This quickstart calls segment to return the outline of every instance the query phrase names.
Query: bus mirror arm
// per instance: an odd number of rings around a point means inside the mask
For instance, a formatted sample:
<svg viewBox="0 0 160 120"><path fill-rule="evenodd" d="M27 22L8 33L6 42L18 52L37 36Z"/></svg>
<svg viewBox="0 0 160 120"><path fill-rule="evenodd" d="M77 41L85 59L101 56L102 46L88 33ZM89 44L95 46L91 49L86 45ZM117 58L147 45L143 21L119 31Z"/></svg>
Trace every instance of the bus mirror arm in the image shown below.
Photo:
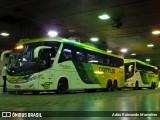
<svg viewBox="0 0 160 120"><path fill-rule="evenodd" d="M2 51L1 57L1 61L5 60L4 59L5 54L10 53L13 51L11 50L7 50L3 52Z"/></svg>
<svg viewBox="0 0 160 120"><path fill-rule="evenodd" d="M131 65L128 67L128 71L131 72L133 71L133 65Z"/></svg>
<svg viewBox="0 0 160 120"><path fill-rule="evenodd" d="M51 49L51 47L49 46L38 46L40 47L36 47L34 51L34 57L35 59L38 58L38 57L40 50L45 49Z"/></svg>

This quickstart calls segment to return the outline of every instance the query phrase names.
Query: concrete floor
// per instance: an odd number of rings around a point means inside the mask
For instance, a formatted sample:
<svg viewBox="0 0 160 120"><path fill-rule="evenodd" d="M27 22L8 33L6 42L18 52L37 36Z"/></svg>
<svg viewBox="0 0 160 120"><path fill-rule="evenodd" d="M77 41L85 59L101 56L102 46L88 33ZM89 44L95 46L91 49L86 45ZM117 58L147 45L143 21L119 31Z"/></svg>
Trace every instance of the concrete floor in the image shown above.
<svg viewBox="0 0 160 120"><path fill-rule="evenodd" d="M42 114L42 118L31 118L33 117L28 118L24 117L20 118L16 117L12 118L8 117L9 118L2 118L1 116L0 120L30 120L34 119L41 120L135 120L139 119L144 120L158 120L160 119L160 88L158 88L154 90L147 90L149 89L141 90L130 90L128 89L115 92L102 92L88 93L80 92L64 94L58 95L60 94L48 93L42 93L38 95L28 94L4 94L2 93L2 89L1 87L0 96L0 111L5 112L3 111L12 112L16 112L16 111L20 112L24 111L25 112L39 112ZM136 117L141 113L144 115L146 111L152 111L148 113L152 113L152 117ZM130 114L135 116L133 117L124 117L125 112L126 113ZM122 115L123 113L123 117L112 117L113 113L115 114L113 115ZM158 115L159 117L153 117L154 115Z"/></svg>

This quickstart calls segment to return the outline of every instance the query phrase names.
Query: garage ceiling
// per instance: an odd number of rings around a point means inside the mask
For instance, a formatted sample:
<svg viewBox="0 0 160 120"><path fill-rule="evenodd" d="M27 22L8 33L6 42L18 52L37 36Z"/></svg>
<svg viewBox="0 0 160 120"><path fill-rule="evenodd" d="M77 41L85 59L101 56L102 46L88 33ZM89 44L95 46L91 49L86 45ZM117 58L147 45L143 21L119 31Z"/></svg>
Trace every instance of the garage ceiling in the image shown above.
<svg viewBox="0 0 160 120"><path fill-rule="evenodd" d="M100 48L105 50L110 49L116 54L121 54L119 52L121 48L127 48L128 52L122 55L126 58L134 58L145 61L146 57L151 59L151 64L155 65L160 66L160 36L151 34L153 30L160 30L160 10L159 8L160 4L160 0L11 0L1 0L0 5L0 32L7 32L11 35L7 37L0 36L0 51L8 49L13 48L15 43L21 39L41 37L46 37L49 30L53 29L58 31L60 36L68 38L72 37L73 38L80 39L81 42L92 44ZM108 14L111 18L108 20L103 20L98 19L99 14L100 15L104 13ZM99 38L99 42L93 43L89 39L94 36ZM147 45L151 43L154 44L154 48L148 48ZM131 53L136 53L136 56L131 56Z"/></svg>

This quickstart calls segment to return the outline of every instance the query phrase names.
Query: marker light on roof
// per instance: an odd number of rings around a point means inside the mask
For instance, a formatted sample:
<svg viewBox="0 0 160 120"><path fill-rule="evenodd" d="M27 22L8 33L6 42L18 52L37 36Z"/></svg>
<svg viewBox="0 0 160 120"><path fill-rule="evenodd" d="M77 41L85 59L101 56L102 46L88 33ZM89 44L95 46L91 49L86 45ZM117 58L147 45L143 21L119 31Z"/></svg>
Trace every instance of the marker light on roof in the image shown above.
<svg viewBox="0 0 160 120"><path fill-rule="evenodd" d="M17 45L15 49L19 49L17 50L22 49L23 49L24 46L23 45L19 45L18 47Z"/></svg>

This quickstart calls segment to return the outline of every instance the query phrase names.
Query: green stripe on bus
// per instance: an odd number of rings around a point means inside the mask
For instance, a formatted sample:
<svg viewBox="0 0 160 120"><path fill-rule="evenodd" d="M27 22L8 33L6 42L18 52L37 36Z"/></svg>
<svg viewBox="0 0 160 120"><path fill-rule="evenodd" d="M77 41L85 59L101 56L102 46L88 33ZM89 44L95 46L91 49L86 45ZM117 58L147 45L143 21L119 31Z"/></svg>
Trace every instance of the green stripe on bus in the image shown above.
<svg viewBox="0 0 160 120"><path fill-rule="evenodd" d="M87 63L77 62L73 62L78 74L79 74L80 77L83 82L87 84L98 84L99 82L95 75L93 70L91 64Z"/></svg>
<svg viewBox="0 0 160 120"><path fill-rule="evenodd" d="M145 71L140 71L140 73L142 80L143 84L148 84L147 76L147 72Z"/></svg>

